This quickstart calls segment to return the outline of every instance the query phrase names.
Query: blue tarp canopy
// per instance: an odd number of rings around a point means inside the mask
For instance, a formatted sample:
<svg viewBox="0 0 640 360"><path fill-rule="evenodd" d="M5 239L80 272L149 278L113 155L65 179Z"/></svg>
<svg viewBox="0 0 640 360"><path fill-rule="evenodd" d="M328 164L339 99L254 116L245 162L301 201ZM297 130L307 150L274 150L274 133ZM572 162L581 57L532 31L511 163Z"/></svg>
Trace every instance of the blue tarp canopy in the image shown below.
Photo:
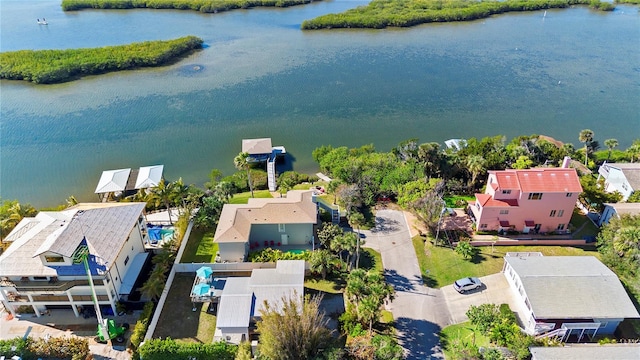
<svg viewBox="0 0 640 360"><path fill-rule="evenodd" d="M212 271L211 267L203 266L196 271L196 274L198 277L206 279L206 278L210 277L213 271Z"/></svg>
<svg viewBox="0 0 640 360"><path fill-rule="evenodd" d="M202 296L208 294L210 290L210 286L208 284L204 283L200 283L196 285L195 285L192 291L192 293L196 295L197 296Z"/></svg>

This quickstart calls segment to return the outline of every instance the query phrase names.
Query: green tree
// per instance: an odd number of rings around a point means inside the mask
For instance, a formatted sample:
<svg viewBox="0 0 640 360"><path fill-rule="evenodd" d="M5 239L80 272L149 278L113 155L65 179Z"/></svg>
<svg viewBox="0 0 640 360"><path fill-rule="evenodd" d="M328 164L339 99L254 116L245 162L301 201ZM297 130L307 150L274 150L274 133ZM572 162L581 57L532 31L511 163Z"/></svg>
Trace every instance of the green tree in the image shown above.
<svg viewBox="0 0 640 360"><path fill-rule="evenodd" d="M445 203L435 191L432 190L427 192L424 196L417 201L411 204L411 208L418 218L430 231L434 235L436 234L440 219L445 208Z"/></svg>
<svg viewBox="0 0 640 360"><path fill-rule="evenodd" d="M494 304L487 304L489 303L476 306L472 305L466 313L467 316L472 324L475 325L478 330L485 334L488 334L494 326L500 322L500 314L499 307Z"/></svg>
<svg viewBox="0 0 640 360"><path fill-rule="evenodd" d="M322 279L326 279L327 274L332 272L335 266L336 259L332 253L326 249L322 249L320 250L316 250L311 253L310 261L311 270L321 275Z"/></svg>
<svg viewBox="0 0 640 360"><path fill-rule="evenodd" d="M327 188L328 193L332 194L333 196L333 205L337 205L336 204L337 195L339 187L343 184L338 180L335 179L328 183Z"/></svg>
<svg viewBox="0 0 640 360"><path fill-rule="evenodd" d="M353 212L348 219L351 226L357 228L357 235L356 258L356 268L359 268L360 252L361 240L360 227L365 224L365 218L363 214L359 212Z"/></svg>
<svg viewBox="0 0 640 360"><path fill-rule="evenodd" d="M594 139L594 133L592 130L588 129L585 129L581 130L578 137L580 142L584 143L585 161L584 165L587 166L588 162L588 146Z"/></svg>
<svg viewBox="0 0 640 360"><path fill-rule="evenodd" d="M223 207L225 203L220 198L213 196L203 198L202 203L198 212L196 215L194 223L198 228L205 229L215 229L218 223Z"/></svg>
<svg viewBox="0 0 640 360"><path fill-rule="evenodd" d="M640 161L640 139L636 140L635 140L629 148L627 148L626 152L629 156L631 160L632 163L636 161Z"/></svg>
<svg viewBox="0 0 640 360"><path fill-rule="evenodd" d="M223 174L221 170L215 168L214 167L209 174L209 181L204 184L205 188L211 190L219 183L223 176Z"/></svg>
<svg viewBox="0 0 640 360"><path fill-rule="evenodd" d="M606 145L608 149L608 153L607 160L608 162L611 157L611 154L613 149L619 145L619 144L617 139L611 138L613 139L607 139L604 141L605 147Z"/></svg>
<svg viewBox="0 0 640 360"><path fill-rule="evenodd" d="M486 161L482 155L471 155L466 159L465 163L467 170L471 173L470 188L474 189L477 177L486 169Z"/></svg>
<svg viewBox="0 0 640 360"><path fill-rule="evenodd" d="M332 334L328 327L328 319L319 308L321 297L317 296L300 301L295 294L290 297L283 297L278 304L270 304L265 301L263 309L260 311L261 317L257 324L257 328L260 335L260 345L259 350L262 357L273 360L302 360L313 359L318 355L320 350L331 346Z"/></svg>
<svg viewBox="0 0 640 360"><path fill-rule="evenodd" d="M161 264L156 264L149 277L140 289L141 293L147 297L153 300L158 300L163 292L167 280L166 273L167 269Z"/></svg>
<svg viewBox="0 0 640 360"><path fill-rule="evenodd" d="M520 155L512 166L512 168L517 169L527 169L532 167L534 163L528 156L524 155Z"/></svg>
<svg viewBox="0 0 640 360"><path fill-rule="evenodd" d="M610 193L604 191L603 186L597 183L597 179L591 175L586 175L579 178L583 191L579 196L580 201L588 208L601 213L604 209L604 203L614 203L618 202L622 199L622 195L618 192Z"/></svg>
<svg viewBox="0 0 640 360"><path fill-rule="evenodd" d="M456 252L461 255L466 259L471 259L477 252L477 248L476 248L472 245L471 245L469 241L466 241L462 240L464 241L459 241L455 249Z"/></svg>
<svg viewBox="0 0 640 360"><path fill-rule="evenodd" d="M240 171L246 171L247 180L247 184L250 190L252 199L254 196L253 187L251 179L250 165L249 160L249 154L245 152L240 152L234 159L234 167Z"/></svg>
<svg viewBox="0 0 640 360"><path fill-rule="evenodd" d="M172 220L171 209L173 203L176 195L173 184L167 182L164 178L160 180L157 186L151 189L148 198L151 203L157 208L164 205L167 210L169 217L170 223L173 224Z"/></svg>
<svg viewBox="0 0 640 360"><path fill-rule="evenodd" d="M245 341L240 344L234 360L252 360L253 358L252 352L251 349L251 345L249 342Z"/></svg>
<svg viewBox="0 0 640 360"><path fill-rule="evenodd" d="M341 229L339 225L330 223L323 223L317 234L319 240L324 247L329 249L333 249L331 243L335 238L344 234L343 230Z"/></svg>

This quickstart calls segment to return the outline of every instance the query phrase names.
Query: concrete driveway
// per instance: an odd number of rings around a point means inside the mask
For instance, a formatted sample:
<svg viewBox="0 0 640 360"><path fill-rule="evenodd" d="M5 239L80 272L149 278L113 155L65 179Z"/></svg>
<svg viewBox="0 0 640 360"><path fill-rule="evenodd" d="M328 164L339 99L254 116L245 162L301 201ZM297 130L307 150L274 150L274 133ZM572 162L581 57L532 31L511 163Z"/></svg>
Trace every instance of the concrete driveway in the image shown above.
<svg viewBox="0 0 640 360"><path fill-rule="evenodd" d="M451 324L456 324L468 321L468 317L465 314L472 304L476 306L487 303L491 303L499 305L505 303L509 304L511 310L516 312L517 317L521 319L522 311L518 302L506 279L502 273L499 273L479 278L484 285L479 289L462 294L458 293L451 285L445 286L441 288L447 303L451 319Z"/></svg>
<svg viewBox="0 0 640 360"><path fill-rule="evenodd" d="M405 350L406 359L419 360L443 358L438 335L440 329L448 324L449 316L444 297L439 289L432 289L424 286L420 270L406 219L401 211L381 210L376 213L376 227L368 231L361 231L365 236L366 246L378 250L381 254L387 282L393 286L396 291L396 298L387 308L393 313L396 324L397 334L399 342Z"/></svg>

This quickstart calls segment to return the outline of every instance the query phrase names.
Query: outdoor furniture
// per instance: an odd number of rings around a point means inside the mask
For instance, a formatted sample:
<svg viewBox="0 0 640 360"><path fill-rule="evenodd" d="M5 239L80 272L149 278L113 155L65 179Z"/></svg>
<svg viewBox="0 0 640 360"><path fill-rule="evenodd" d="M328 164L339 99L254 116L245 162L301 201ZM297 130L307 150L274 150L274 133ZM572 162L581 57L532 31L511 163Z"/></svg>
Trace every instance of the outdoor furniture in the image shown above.
<svg viewBox="0 0 640 360"><path fill-rule="evenodd" d="M281 246L281 242L278 242L277 245L278 247Z"/></svg>
<svg viewBox="0 0 640 360"><path fill-rule="evenodd" d="M275 244L274 240L271 240L270 243L271 246L274 246Z"/></svg>
<svg viewBox="0 0 640 360"><path fill-rule="evenodd" d="M264 242L264 246L267 247L269 246L269 244L268 240L265 240Z"/></svg>

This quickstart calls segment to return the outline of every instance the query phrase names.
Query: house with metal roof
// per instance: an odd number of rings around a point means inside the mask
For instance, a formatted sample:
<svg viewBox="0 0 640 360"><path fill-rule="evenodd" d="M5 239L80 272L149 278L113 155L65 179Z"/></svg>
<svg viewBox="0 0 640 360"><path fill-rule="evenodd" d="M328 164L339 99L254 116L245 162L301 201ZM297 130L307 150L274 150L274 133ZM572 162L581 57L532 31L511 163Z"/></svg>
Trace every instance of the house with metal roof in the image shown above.
<svg viewBox="0 0 640 360"><path fill-rule="evenodd" d="M305 267L305 260L279 260L275 269L254 269L250 277L231 277L226 279L219 301L214 338L214 341L225 341L237 344L250 339L250 323L259 318L261 313L265 308L267 302L272 309L281 310L282 300L294 298L301 302L303 301Z"/></svg>
<svg viewBox="0 0 640 360"><path fill-rule="evenodd" d="M282 246L299 245L305 246L313 240L313 227L318 221L316 204L313 200L313 191L292 190L288 192L285 198L250 198L247 204L224 204L214 237L214 241L219 244L220 262L243 262L252 246L266 244L273 246L278 244Z"/></svg>
<svg viewBox="0 0 640 360"><path fill-rule="evenodd" d="M11 245L0 257L0 298L6 309L16 316L16 309L21 306L31 306L38 316L46 309L71 308L78 317L80 307L93 305L91 288L84 264L73 259L79 248L87 248L89 254L87 259L99 305L110 306L115 314L117 300L126 300L133 291L140 272L148 257L144 247L146 237L144 213L145 203L82 203L62 211L42 211L34 217L23 219L8 236Z"/></svg>
<svg viewBox="0 0 640 360"><path fill-rule="evenodd" d="M537 168L521 170L511 169L499 171L489 171L485 194L475 194L475 201L470 202L470 212L479 231L505 231L513 230L525 233L567 233L569 224L575 204L582 189L576 170L567 168Z"/></svg>
<svg viewBox="0 0 640 360"><path fill-rule="evenodd" d="M622 215L636 216L640 215L640 203L604 203L604 209L598 221L598 225L602 226L606 224L613 218L619 219Z"/></svg>
<svg viewBox="0 0 640 360"><path fill-rule="evenodd" d="M130 194L138 190L156 187L163 177L163 173L164 165L156 165L152 166L147 166L132 170L131 168L112 170L107 170L102 173L95 191L101 201L107 201L111 195L118 196Z"/></svg>
<svg viewBox="0 0 640 360"><path fill-rule="evenodd" d="M516 297L523 304L522 308L526 310L521 321L526 332L533 335L555 336L564 341L582 341L592 338L597 334L612 334L624 319L638 319L640 315L616 275L594 256L543 256L539 253L509 253L504 259L503 273Z"/></svg>
<svg viewBox="0 0 640 360"><path fill-rule="evenodd" d="M626 201L633 192L640 190L640 163L609 163L605 162L598 168L598 180L604 179L604 190L611 193L616 191L622 194L622 201Z"/></svg>

